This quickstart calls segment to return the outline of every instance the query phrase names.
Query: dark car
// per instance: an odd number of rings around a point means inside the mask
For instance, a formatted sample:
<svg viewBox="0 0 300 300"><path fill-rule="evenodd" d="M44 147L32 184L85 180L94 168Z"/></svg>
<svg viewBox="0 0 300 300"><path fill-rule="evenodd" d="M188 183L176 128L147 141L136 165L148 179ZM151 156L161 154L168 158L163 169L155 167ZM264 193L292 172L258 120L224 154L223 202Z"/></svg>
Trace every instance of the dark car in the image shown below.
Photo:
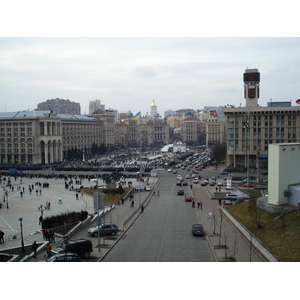
<svg viewBox="0 0 300 300"><path fill-rule="evenodd" d="M108 223L106 224L104 224L100 225L100 236L105 236L109 235L114 236L118 233L118 227L116 224ZM91 236L97 237L98 235L98 226L89 229L88 232Z"/></svg>
<svg viewBox="0 0 300 300"><path fill-rule="evenodd" d="M46 260L46 262L82 262L82 259L75 253L66 253L62 254L57 254L53 255Z"/></svg>
<svg viewBox="0 0 300 300"><path fill-rule="evenodd" d="M192 229L192 234L195 235L199 235L204 236L205 234L203 226L200 224L193 224Z"/></svg>
<svg viewBox="0 0 300 300"><path fill-rule="evenodd" d="M90 257L90 254L93 250L92 242L90 240L84 239L78 239L76 240L71 240L67 242L63 242L60 246L61 247L54 248L51 250L51 254L63 254L67 252L70 252L75 253L81 257L86 258Z"/></svg>
<svg viewBox="0 0 300 300"><path fill-rule="evenodd" d="M177 193L177 195L184 195L184 190L183 189L179 189Z"/></svg>

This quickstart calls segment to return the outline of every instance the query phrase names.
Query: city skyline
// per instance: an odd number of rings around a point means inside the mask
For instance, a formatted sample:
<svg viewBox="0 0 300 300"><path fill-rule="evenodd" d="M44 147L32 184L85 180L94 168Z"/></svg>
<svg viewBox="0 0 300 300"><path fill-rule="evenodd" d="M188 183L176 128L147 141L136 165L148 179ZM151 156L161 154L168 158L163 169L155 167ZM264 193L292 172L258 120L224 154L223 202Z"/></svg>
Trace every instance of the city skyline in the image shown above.
<svg viewBox="0 0 300 300"><path fill-rule="evenodd" d="M0 38L0 74L2 79L0 85L1 111L30 110L36 109L38 103L55 98L67 99L81 104L81 114L88 113L89 101L99 99L105 107L125 111L130 110L134 114L141 110L142 116L149 112L151 103L154 99L159 113L162 117L165 111L189 108L200 109L206 106L217 106L229 104L237 106L245 106L245 100L243 96L243 74L246 68L257 68L261 74L259 106L266 106L268 101L292 101L292 105L298 105L294 102L300 98L297 76L300 70L299 58L300 38L232 38Z"/></svg>

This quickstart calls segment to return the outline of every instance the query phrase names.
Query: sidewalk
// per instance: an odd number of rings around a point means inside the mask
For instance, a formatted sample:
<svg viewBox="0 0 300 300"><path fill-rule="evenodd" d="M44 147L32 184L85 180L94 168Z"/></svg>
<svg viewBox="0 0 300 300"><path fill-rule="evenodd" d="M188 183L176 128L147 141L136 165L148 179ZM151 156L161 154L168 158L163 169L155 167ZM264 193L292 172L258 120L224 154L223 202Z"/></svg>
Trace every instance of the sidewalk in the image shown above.
<svg viewBox="0 0 300 300"><path fill-rule="evenodd" d="M35 240L39 245L38 254L36 259L29 257L24 258L24 261L37 261L45 259L45 252L44 250L46 243L40 230L41 229L38 219L42 212L38 208L41 204L51 201L51 209L43 211L44 217L49 215L58 214L67 211L74 211L87 210L90 215L94 215L93 198L85 195L79 196L79 200L76 200L76 192L65 189L64 180L48 179L49 188L42 188L41 195L34 193L30 194L26 191L22 198L18 190L9 194L9 209L3 208L0 211L0 228L5 234L5 243L0 245L0 251L4 252L9 249L21 247L21 243L20 224L19 217L23 218L22 222L24 246L30 246L26 250L26 254L31 255L31 245ZM129 199L125 199L124 204L116 205L112 207L106 207L107 212L102 219L102 223L107 222L117 223L120 233L115 237L100 237L100 252L98 249L98 238L90 237L87 232L88 228L96 226L98 216L94 216L92 224L85 229L71 237L71 239L86 238L91 239L93 244L93 249L91 261L99 261L116 241L131 224L140 212L139 203L151 198L152 191L134 192L134 198L135 206L131 208ZM20 186L25 188L30 184L34 184L38 179L26 179ZM150 186L155 186L157 179L149 181ZM133 179L132 183L134 187L138 186L138 182ZM62 204L58 204L58 198L60 195L62 199ZM61 239L57 234L56 236L56 243ZM83 181L82 185L89 186L89 183ZM21 253L21 248L16 251Z"/></svg>

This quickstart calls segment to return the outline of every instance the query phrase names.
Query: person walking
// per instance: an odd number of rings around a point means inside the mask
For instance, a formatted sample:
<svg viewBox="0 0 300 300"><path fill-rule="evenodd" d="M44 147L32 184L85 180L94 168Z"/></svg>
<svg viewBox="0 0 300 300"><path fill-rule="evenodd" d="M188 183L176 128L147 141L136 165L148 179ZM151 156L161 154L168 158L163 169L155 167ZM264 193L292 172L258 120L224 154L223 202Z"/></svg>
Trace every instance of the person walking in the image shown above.
<svg viewBox="0 0 300 300"><path fill-rule="evenodd" d="M50 257L51 255L51 247L50 243L47 243L45 250L46 249L47 256Z"/></svg>
<svg viewBox="0 0 300 300"><path fill-rule="evenodd" d="M36 241L34 241L34 243L32 245L32 249L34 253L34 258L36 258L37 250L38 247Z"/></svg>
<svg viewBox="0 0 300 300"><path fill-rule="evenodd" d="M203 205L201 201L200 202L200 208L202 211L202 205Z"/></svg>
<svg viewBox="0 0 300 300"><path fill-rule="evenodd" d="M143 213L144 209L144 207L145 206L141 205L141 213Z"/></svg>
<svg viewBox="0 0 300 300"><path fill-rule="evenodd" d="M60 195L58 198L58 204L62 204L62 199Z"/></svg>
<svg viewBox="0 0 300 300"><path fill-rule="evenodd" d="M2 244L3 243L4 245L4 235L5 235L3 231L1 229L0 232L0 244Z"/></svg>

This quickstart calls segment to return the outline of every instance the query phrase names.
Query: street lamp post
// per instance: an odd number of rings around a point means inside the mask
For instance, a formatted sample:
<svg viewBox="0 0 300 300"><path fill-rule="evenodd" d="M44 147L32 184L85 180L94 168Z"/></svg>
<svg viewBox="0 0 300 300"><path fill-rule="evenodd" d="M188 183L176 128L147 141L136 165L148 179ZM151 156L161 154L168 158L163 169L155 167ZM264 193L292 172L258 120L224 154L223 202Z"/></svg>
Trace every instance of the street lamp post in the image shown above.
<svg viewBox="0 0 300 300"><path fill-rule="evenodd" d="M250 140L249 123L249 115L247 115L247 119L244 121L243 122L243 127L245 130L246 148L246 160L247 176L246 178L247 190L249 190L249 160L250 144ZM248 148L249 146L249 150Z"/></svg>
<svg viewBox="0 0 300 300"><path fill-rule="evenodd" d="M19 218L21 230L21 241L22 253L25 253L24 243L23 236L23 231L22 224L23 218L21 217Z"/></svg>

